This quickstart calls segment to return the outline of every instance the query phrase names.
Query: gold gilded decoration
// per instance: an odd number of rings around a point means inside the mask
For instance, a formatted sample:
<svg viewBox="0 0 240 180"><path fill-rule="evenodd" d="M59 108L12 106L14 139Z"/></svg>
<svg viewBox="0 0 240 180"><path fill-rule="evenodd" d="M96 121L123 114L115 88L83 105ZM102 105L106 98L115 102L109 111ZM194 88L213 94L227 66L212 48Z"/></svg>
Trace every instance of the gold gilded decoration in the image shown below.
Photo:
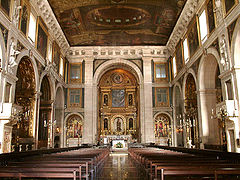
<svg viewBox="0 0 240 180"><path fill-rule="evenodd" d="M117 73L115 74L113 74L112 79L113 82L117 84L118 84L122 83L123 79L122 75Z"/></svg>
<svg viewBox="0 0 240 180"><path fill-rule="evenodd" d="M168 137L169 135L170 121L168 117L165 115L162 114L158 115L155 119L155 137Z"/></svg>
<svg viewBox="0 0 240 180"><path fill-rule="evenodd" d="M67 138L82 138L82 127L83 129L82 119L79 117L81 116L73 115L72 116L68 118L67 123Z"/></svg>
<svg viewBox="0 0 240 180"><path fill-rule="evenodd" d="M105 137L109 135L112 136L122 135L125 136L131 136L132 139L137 140L139 136L138 137L139 129L138 131L139 126L138 101L138 85L136 80L134 76L129 72L125 70L121 69L115 69L108 71L104 74L100 80L99 85L99 105L98 130L99 134L98 135L100 139Z"/></svg>
<svg viewBox="0 0 240 180"><path fill-rule="evenodd" d="M12 144L17 146L19 149L19 144L20 142L25 140L22 139L34 137L33 136L33 122L34 118L35 96L35 79L34 70L31 62L29 58L25 56L21 60L18 66L17 75L18 80L16 83L15 102L20 108L21 106L21 111L18 115L18 116L14 118L13 122L17 123L13 126L12 133Z"/></svg>

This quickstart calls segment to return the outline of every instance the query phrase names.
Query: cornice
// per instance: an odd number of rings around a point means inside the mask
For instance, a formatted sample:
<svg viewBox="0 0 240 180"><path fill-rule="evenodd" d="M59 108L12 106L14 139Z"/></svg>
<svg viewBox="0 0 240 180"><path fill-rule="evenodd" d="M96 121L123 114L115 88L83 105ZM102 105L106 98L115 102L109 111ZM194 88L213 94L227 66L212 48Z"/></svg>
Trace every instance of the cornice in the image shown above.
<svg viewBox="0 0 240 180"><path fill-rule="evenodd" d="M47 0L31 0L31 4L36 8L36 10L40 15L44 21L49 30L49 32L54 39L58 44L64 56L66 55L66 53L70 46L59 24L49 4Z"/></svg>
<svg viewBox="0 0 240 180"><path fill-rule="evenodd" d="M182 37L193 17L196 12L198 3L198 0L188 0L186 3L184 8L175 26L167 43L167 47L171 54L173 53L177 44Z"/></svg>
<svg viewBox="0 0 240 180"><path fill-rule="evenodd" d="M112 59L116 58L127 59L140 59L144 57L160 58L164 58L165 59L169 57L169 53L166 47L167 46L93 46L89 47L71 47L67 53L67 57L70 62L72 61L79 60L89 57L93 57L95 59Z"/></svg>

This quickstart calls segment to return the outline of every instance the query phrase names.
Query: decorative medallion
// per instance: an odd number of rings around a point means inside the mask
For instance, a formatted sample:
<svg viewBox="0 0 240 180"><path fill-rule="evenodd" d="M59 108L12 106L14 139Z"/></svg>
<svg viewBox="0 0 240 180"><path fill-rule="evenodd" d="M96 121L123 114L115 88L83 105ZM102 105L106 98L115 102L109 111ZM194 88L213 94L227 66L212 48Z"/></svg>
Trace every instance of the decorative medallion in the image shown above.
<svg viewBox="0 0 240 180"><path fill-rule="evenodd" d="M123 79L122 75L117 73L113 75L112 80L114 83L118 84L122 83Z"/></svg>

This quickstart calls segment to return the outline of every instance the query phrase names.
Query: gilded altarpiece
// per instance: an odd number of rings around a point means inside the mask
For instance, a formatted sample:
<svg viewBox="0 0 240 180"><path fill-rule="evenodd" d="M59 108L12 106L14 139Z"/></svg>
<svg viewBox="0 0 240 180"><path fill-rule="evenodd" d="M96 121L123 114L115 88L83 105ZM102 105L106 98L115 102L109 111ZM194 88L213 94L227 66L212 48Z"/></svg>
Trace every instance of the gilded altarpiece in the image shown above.
<svg viewBox="0 0 240 180"><path fill-rule="evenodd" d="M134 75L127 71L122 69L115 69L107 72L103 75L99 83L99 94L98 105L99 109L98 124L98 139L102 142L105 137L116 137L114 136L128 137L128 140L135 141L139 140L139 129L140 125L139 120L139 109L138 105L139 99L139 87L135 78Z"/></svg>
<svg viewBox="0 0 240 180"><path fill-rule="evenodd" d="M18 81L16 82L15 103L17 106L21 108L21 111L15 116L14 117L12 124L15 124L13 125L12 134L12 140L13 150L18 151L19 149L19 145L23 144L23 148L24 147L33 143L33 125L34 117L35 95L35 79L34 70L31 62L29 58L27 57L23 57L20 62L18 66L17 75ZM30 146L27 147L30 148Z"/></svg>

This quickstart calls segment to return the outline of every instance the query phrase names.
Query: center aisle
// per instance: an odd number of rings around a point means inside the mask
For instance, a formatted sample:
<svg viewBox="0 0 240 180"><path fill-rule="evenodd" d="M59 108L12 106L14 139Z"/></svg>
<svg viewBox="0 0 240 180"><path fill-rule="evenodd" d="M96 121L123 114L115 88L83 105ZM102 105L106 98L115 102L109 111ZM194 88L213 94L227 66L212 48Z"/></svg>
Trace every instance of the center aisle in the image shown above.
<svg viewBox="0 0 240 180"><path fill-rule="evenodd" d="M141 180L147 179L144 173L137 169L134 163L128 155L128 152L126 151L122 152L114 152L110 153L108 160L106 161L101 173L100 174L98 178L100 180L129 180L134 179L132 180L139 179L143 179Z"/></svg>

